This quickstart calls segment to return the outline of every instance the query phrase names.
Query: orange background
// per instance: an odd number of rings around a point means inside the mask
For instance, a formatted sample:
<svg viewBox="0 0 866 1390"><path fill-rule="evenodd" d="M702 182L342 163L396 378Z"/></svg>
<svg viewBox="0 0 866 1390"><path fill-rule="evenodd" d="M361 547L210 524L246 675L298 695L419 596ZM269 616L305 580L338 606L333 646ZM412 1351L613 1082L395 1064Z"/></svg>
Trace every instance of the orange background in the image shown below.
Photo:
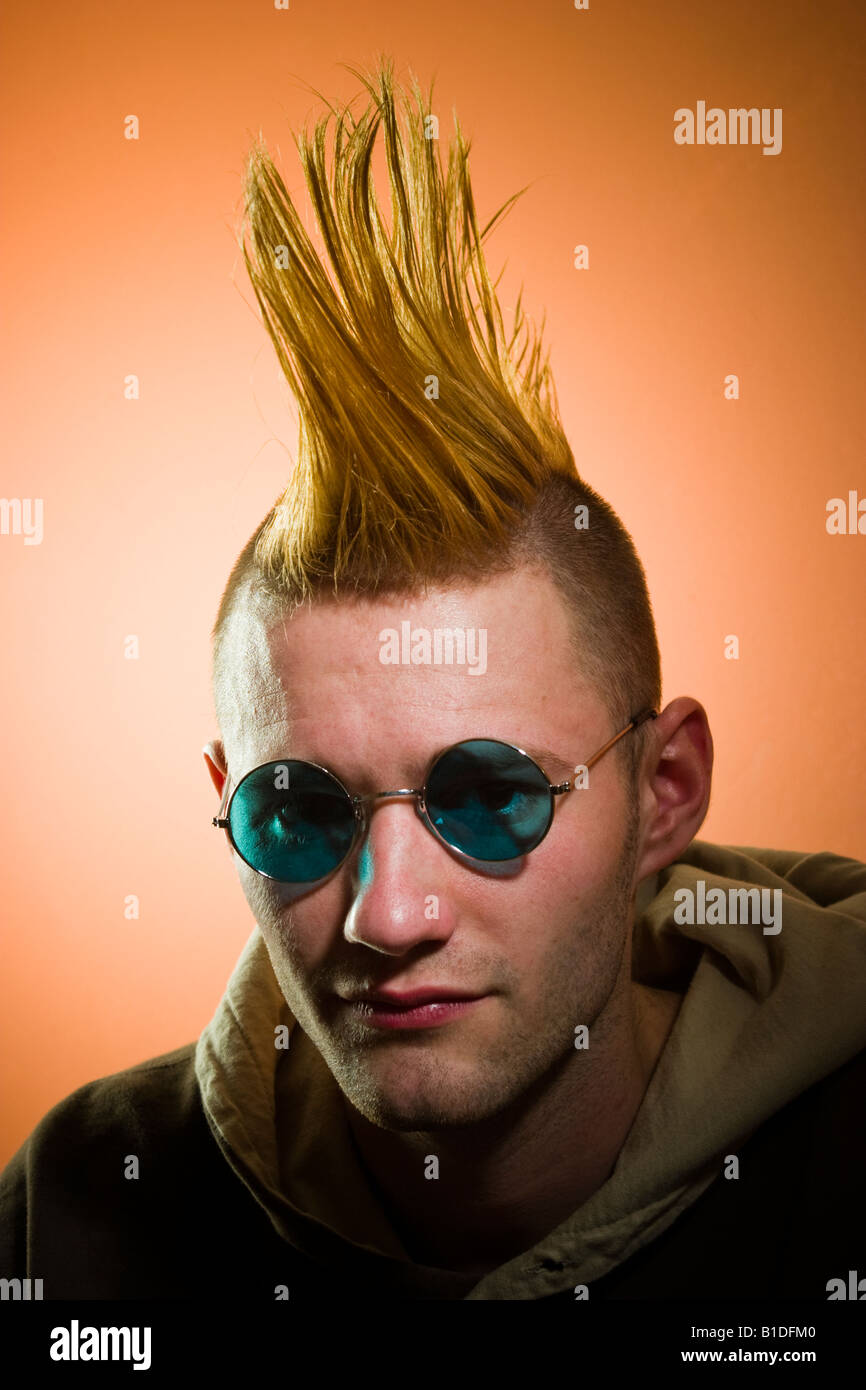
<svg viewBox="0 0 866 1390"><path fill-rule="evenodd" d="M506 309L523 282L526 311L545 326L563 419L582 472L622 515L647 569L663 658L664 701L689 693L706 705L716 744L716 773L703 839L866 857L864 690L866 670L866 536L828 536L827 499L866 489L863 443L864 203L862 144L866 18L858 3L601 3L579 12L566 0L440 0L434 7L318 0L282 11L246 0L41 6L10 0L2 16L3 342L4 496L44 498L44 542L2 535L2 1000L0 1161L5 1161L48 1108L80 1084L193 1040L212 1013L253 922L212 817L217 807L200 749L216 731L209 684L209 631L234 557L281 490L296 429L235 243L244 153L260 126L293 194L309 209L291 134L324 111L305 83L339 103L362 89L340 62L369 67L382 50L433 88L443 156L456 110L472 146L471 171L482 224L515 190L531 184L486 246ZM676 146L672 113L697 104L783 108L783 152L765 157L758 146ZM123 399L126 374L139 374L141 400ZM724 376L739 374L741 399L724 400ZM589 245L590 270L573 269L576 244ZM724 660L726 634L740 636L740 660ZM124 660L125 635L139 635L141 658ZM141 139L123 139L124 117L139 116ZM125 920L124 898L139 895L141 919Z"/></svg>

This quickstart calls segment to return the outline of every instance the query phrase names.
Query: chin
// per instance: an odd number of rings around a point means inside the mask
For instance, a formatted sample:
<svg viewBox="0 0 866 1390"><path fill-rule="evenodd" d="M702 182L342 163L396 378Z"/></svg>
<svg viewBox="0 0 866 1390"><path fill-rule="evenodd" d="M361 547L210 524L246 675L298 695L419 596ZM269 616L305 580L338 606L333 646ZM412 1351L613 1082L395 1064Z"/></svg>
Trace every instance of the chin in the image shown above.
<svg viewBox="0 0 866 1390"><path fill-rule="evenodd" d="M349 1100L370 1123L381 1129L392 1132L436 1132L469 1126L486 1117L482 1114L467 1115L464 1109L451 1111L441 1105L433 1108L411 1103L405 1107L395 1107L386 1096L371 1101L368 1097L361 1098L349 1096Z"/></svg>
<svg viewBox="0 0 866 1390"><path fill-rule="evenodd" d="M496 1096L477 1078L474 1085L464 1074L455 1073L452 1078L438 1070L435 1077L419 1075L406 1071L397 1080L366 1073L340 1077L339 1081L346 1098L371 1123L382 1129L401 1132L444 1130L471 1126L496 1114L507 1101L506 1097Z"/></svg>

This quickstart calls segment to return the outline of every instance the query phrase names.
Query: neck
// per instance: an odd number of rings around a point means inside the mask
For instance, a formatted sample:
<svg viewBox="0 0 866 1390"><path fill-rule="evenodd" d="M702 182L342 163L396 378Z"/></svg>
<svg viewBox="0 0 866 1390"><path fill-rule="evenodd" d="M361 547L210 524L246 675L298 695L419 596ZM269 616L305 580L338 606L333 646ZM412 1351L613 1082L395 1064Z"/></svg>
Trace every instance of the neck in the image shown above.
<svg viewBox="0 0 866 1390"><path fill-rule="evenodd" d="M593 1027L590 1049L571 1053L503 1112L477 1125L433 1132L388 1131L375 1126L346 1101L347 1116L361 1162L412 1261L478 1277L528 1249L584 1204L607 1181L629 1132L679 1008L681 996L630 982L616 1004L612 1001ZM438 1179L424 1180L429 1155L438 1158Z"/></svg>

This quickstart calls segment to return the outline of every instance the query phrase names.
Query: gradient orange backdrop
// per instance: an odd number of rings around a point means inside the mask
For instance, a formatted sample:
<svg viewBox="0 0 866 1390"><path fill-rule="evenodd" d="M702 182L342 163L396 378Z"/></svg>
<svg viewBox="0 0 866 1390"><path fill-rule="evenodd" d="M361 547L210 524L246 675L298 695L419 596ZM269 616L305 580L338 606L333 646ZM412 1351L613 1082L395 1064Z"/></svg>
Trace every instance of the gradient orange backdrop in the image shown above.
<svg viewBox="0 0 866 1390"><path fill-rule="evenodd" d="M472 143L471 172L482 224L517 189L530 185L486 247L506 309L523 282L525 310L545 327L564 422L582 472L624 518L647 569L663 658L664 701L690 694L706 705L717 749L712 801L701 839L866 857L866 582L866 537L826 534L827 500L866 490L863 441L864 207L863 123L866 15L858 3L601 3L576 11L571 1L297 4L284 11L248 0L41 7L10 0L2 16L3 496L44 499L42 545L0 535L2 578L2 1163L50 1106L80 1084L193 1040L212 1013L253 922L223 843L209 822L217 807L200 749L216 732L209 682L209 630L233 559L278 494L295 447L295 423L235 244L244 153L260 127L294 196L308 208L291 133L324 111L305 83L339 103L362 89L340 63L369 67L383 50L433 88L443 154L457 115ZM697 104L783 108L783 150L675 145L673 112ZM141 399L124 400L124 378L139 376ZM126 635L139 636L140 660L123 659ZM724 399L727 374L740 376L740 400ZM740 660L725 660L725 636L739 636ZM574 269L573 249L588 245L590 269ZM128 114L140 118L140 139L123 139ZM142 916L127 922L123 901L135 893Z"/></svg>

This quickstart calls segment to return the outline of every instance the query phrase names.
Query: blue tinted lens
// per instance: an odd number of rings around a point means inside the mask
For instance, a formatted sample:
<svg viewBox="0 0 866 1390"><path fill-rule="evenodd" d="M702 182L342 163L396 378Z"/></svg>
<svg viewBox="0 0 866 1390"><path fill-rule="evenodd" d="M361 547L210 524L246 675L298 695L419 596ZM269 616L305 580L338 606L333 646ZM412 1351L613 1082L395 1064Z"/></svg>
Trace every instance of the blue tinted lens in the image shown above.
<svg viewBox="0 0 866 1390"><path fill-rule="evenodd" d="M350 797L333 776L309 763L285 759L256 768L241 780L230 802L228 817L231 837L242 858L258 872L287 883L310 883L324 877L338 867L352 846L355 830L355 817Z"/></svg>
<svg viewBox="0 0 866 1390"><path fill-rule="evenodd" d="M496 740L469 740L449 749L437 760L428 778L426 792L427 813L439 834L451 845L477 860L498 861L514 859L534 849L548 832L553 813L553 800L547 779L534 762L520 751Z"/></svg>

